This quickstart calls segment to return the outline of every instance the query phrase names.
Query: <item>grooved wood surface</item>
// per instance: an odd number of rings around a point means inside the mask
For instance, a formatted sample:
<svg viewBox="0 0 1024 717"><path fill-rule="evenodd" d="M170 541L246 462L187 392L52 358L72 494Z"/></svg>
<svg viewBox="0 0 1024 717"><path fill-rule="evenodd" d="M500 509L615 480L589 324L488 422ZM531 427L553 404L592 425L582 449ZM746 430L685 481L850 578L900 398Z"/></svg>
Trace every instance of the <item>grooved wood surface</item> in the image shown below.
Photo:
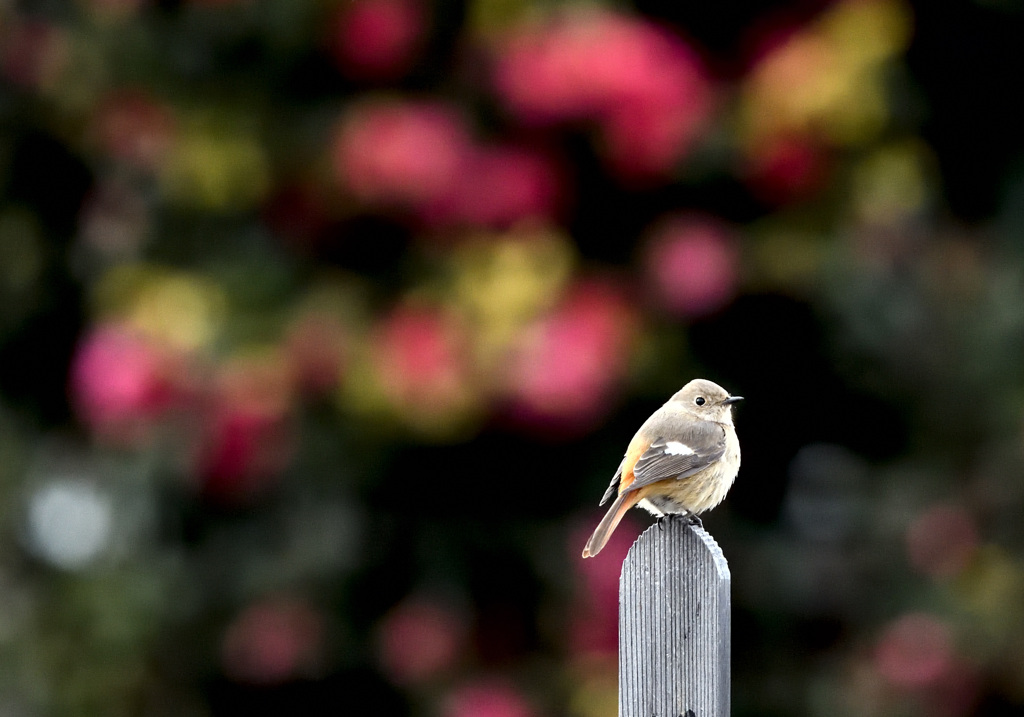
<svg viewBox="0 0 1024 717"><path fill-rule="evenodd" d="M632 546L624 563L620 579L619 648L619 717L727 717L730 709L730 645L731 633L730 572L722 551L709 533L678 516L668 516L645 531Z"/></svg>

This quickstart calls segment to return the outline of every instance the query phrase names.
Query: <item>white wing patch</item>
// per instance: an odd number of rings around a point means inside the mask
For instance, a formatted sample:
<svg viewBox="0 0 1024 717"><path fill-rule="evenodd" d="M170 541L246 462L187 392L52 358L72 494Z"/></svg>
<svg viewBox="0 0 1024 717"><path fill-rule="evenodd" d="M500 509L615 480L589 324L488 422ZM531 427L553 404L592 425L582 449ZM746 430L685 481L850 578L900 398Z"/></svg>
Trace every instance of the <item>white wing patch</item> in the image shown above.
<svg viewBox="0 0 1024 717"><path fill-rule="evenodd" d="M665 443L664 453L668 455L692 455L696 452L687 445L678 441L669 441Z"/></svg>

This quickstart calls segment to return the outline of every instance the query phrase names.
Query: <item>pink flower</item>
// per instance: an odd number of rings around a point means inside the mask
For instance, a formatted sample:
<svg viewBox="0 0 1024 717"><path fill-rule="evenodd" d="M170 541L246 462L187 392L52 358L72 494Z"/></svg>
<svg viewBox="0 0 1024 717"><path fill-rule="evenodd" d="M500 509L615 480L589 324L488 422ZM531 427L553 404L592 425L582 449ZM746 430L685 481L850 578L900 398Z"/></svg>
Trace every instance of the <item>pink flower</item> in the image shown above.
<svg viewBox="0 0 1024 717"><path fill-rule="evenodd" d="M173 404L177 394L173 379L174 362L170 354L126 327L111 324L98 327L86 336L78 347L70 372L70 390L72 400L86 424L102 437L119 441L133 442L144 439L160 416Z"/></svg>
<svg viewBox="0 0 1024 717"><path fill-rule="evenodd" d="M668 174L689 151L708 120L713 104L710 84L697 56L680 38L654 25L638 24L629 35L621 40L620 56L609 58L610 63L616 61L629 70L629 78L623 78L619 98L600 117L601 136L604 153L611 167L627 178L641 178Z"/></svg>
<svg viewBox="0 0 1024 717"><path fill-rule="evenodd" d="M324 632L323 618L309 605L295 598L277 597L252 605L242 612L231 624L224 635L221 647L221 657L225 673L235 681L256 684L275 684L307 675L317 668L322 659Z"/></svg>
<svg viewBox="0 0 1024 717"><path fill-rule="evenodd" d="M710 219L683 216L668 219L655 229L645 249L643 264L647 287L654 301L670 313L691 318L705 316L722 308L734 297L738 282L739 266L739 253L735 241L724 225Z"/></svg>
<svg viewBox="0 0 1024 717"><path fill-rule="evenodd" d="M331 48L336 61L347 76L359 79L384 80L398 79L409 70L422 43L424 32L424 11L418 0L355 0L340 5L334 20L334 35Z"/></svg>
<svg viewBox="0 0 1024 717"><path fill-rule="evenodd" d="M951 670L954 662L952 639L948 626L934 616L922 613L912 613L903 616L889 625L885 630L875 649L875 665L880 674L894 685L907 688L922 688L939 684Z"/></svg>
<svg viewBox="0 0 1024 717"><path fill-rule="evenodd" d="M434 308L405 306L400 308L384 319L372 338L374 362L381 386L393 405L403 411L410 411L419 416L443 416L464 406L470 387L466 337L457 323L449 316Z"/></svg>
<svg viewBox="0 0 1024 717"><path fill-rule="evenodd" d="M609 284L592 281L576 286L556 309L525 334L509 365L508 378L514 414L526 422L573 431L588 428L598 422L607 412L609 402L623 376L633 337L634 317L621 293Z"/></svg>
<svg viewBox="0 0 1024 717"><path fill-rule="evenodd" d="M466 626L454 611L438 603L420 598L412 598L393 609L384 618L377 632L377 654L384 670L396 684L415 685L431 681L453 667L464 649Z"/></svg>
<svg viewBox="0 0 1024 717"><path fill-rule="evenodd" d="M441 717L536 717L536 713L522 694L506 683L498 681L481 681L463 686L450 693L444 701Z"/></svg>
<svg viewBox="0 0 1024 717"><path fill-rule="evenodd" d="M357 199L370 204L395 205L418 210L451 194L456 187L471 148L471 141L462 120L454 110L439 103L390 101L381 100L362 104L349 112L338 126L333 148L334 167L340 181Z"/></svg>
<svg viewBox="0 0 1024 717"><path fill-rule="evenodd" d="M506 146L480 148L471 153L451 194L440 198L430 212L433 222L441 224L451 223L482 227L504 228L523 220L553 218L561 205L563 190L561 179L549 160L541 155L524 149Z"/></svg>
<svg viewBox="0 0 1024 717"><path fill-rule="evenodd" d="M938 579L947 579L955 577L966 567L977 551L979 544L979 538L975 522L969 513L962 508L950 505L936 505L917 517L909 527L906 538L908 555L912 565L921 572Z"/></svg>
<svg viewBox="0 0 1024 717"><path fill-rule="evenodd" d="M643 20L611 12L594 10L586 13L566 14L549 23L531 25L514 34L498 52L493 76L497 92L514 113L529 123L545 124L556 122L588 120L597 122L601 131L602 148L611 167L629 178L666 174L687 152L712 111L712 91L707 75L695 53L680 37Z"/></svg>

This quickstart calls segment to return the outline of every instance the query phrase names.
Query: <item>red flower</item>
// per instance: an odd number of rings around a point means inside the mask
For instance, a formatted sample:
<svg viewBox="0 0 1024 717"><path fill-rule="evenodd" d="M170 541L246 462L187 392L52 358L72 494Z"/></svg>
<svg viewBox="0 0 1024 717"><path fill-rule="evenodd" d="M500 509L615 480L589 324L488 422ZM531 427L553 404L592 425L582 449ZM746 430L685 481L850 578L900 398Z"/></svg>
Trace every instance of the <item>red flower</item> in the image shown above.
<svg viewBox="0 0 1024 717"><path fill-rule="evenodd" d="M334 27L331 50L342 71L348 76L359 79L388 80L399 78L409 70L422 43L425 28L423 7L415 0L356 0L341 4L333 21Z"/></svg>
<svg viewBox="0 0 1024 717"><path fill-rule="evenodd" d="M782 204L812 196L826 184L829 171L829 158L826 150L810 139L797 136L789 136L763 140L752 148L743 168L746 182L760 199L773 204Z"/></svg>
<svg viewBox="0 0 1024 717"><path fill-rule="evenodd" d="M199 452L197 468L205 495L216 501L244 500L264 490L289 462L294 447L291 420L292 383L287 364L282 359L269 358L262 360L238 360L223 367L217 382Z"/></svg>

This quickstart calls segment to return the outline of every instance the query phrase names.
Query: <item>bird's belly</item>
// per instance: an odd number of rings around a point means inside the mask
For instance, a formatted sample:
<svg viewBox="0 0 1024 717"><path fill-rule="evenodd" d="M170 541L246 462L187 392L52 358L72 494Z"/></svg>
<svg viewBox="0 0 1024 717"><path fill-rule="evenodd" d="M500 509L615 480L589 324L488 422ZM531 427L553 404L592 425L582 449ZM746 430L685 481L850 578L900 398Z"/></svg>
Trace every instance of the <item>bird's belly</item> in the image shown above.
<svg viewBox="0 0 1024 717"><path fill-rule="evenodd" d="M727 476L720 463L694 475L680 480L669 479L652 484L646 489L644 497L638 504L656 516L660 516L667 513L700 514L716 506L723 501L735 478L735 473Z"/></svg>

